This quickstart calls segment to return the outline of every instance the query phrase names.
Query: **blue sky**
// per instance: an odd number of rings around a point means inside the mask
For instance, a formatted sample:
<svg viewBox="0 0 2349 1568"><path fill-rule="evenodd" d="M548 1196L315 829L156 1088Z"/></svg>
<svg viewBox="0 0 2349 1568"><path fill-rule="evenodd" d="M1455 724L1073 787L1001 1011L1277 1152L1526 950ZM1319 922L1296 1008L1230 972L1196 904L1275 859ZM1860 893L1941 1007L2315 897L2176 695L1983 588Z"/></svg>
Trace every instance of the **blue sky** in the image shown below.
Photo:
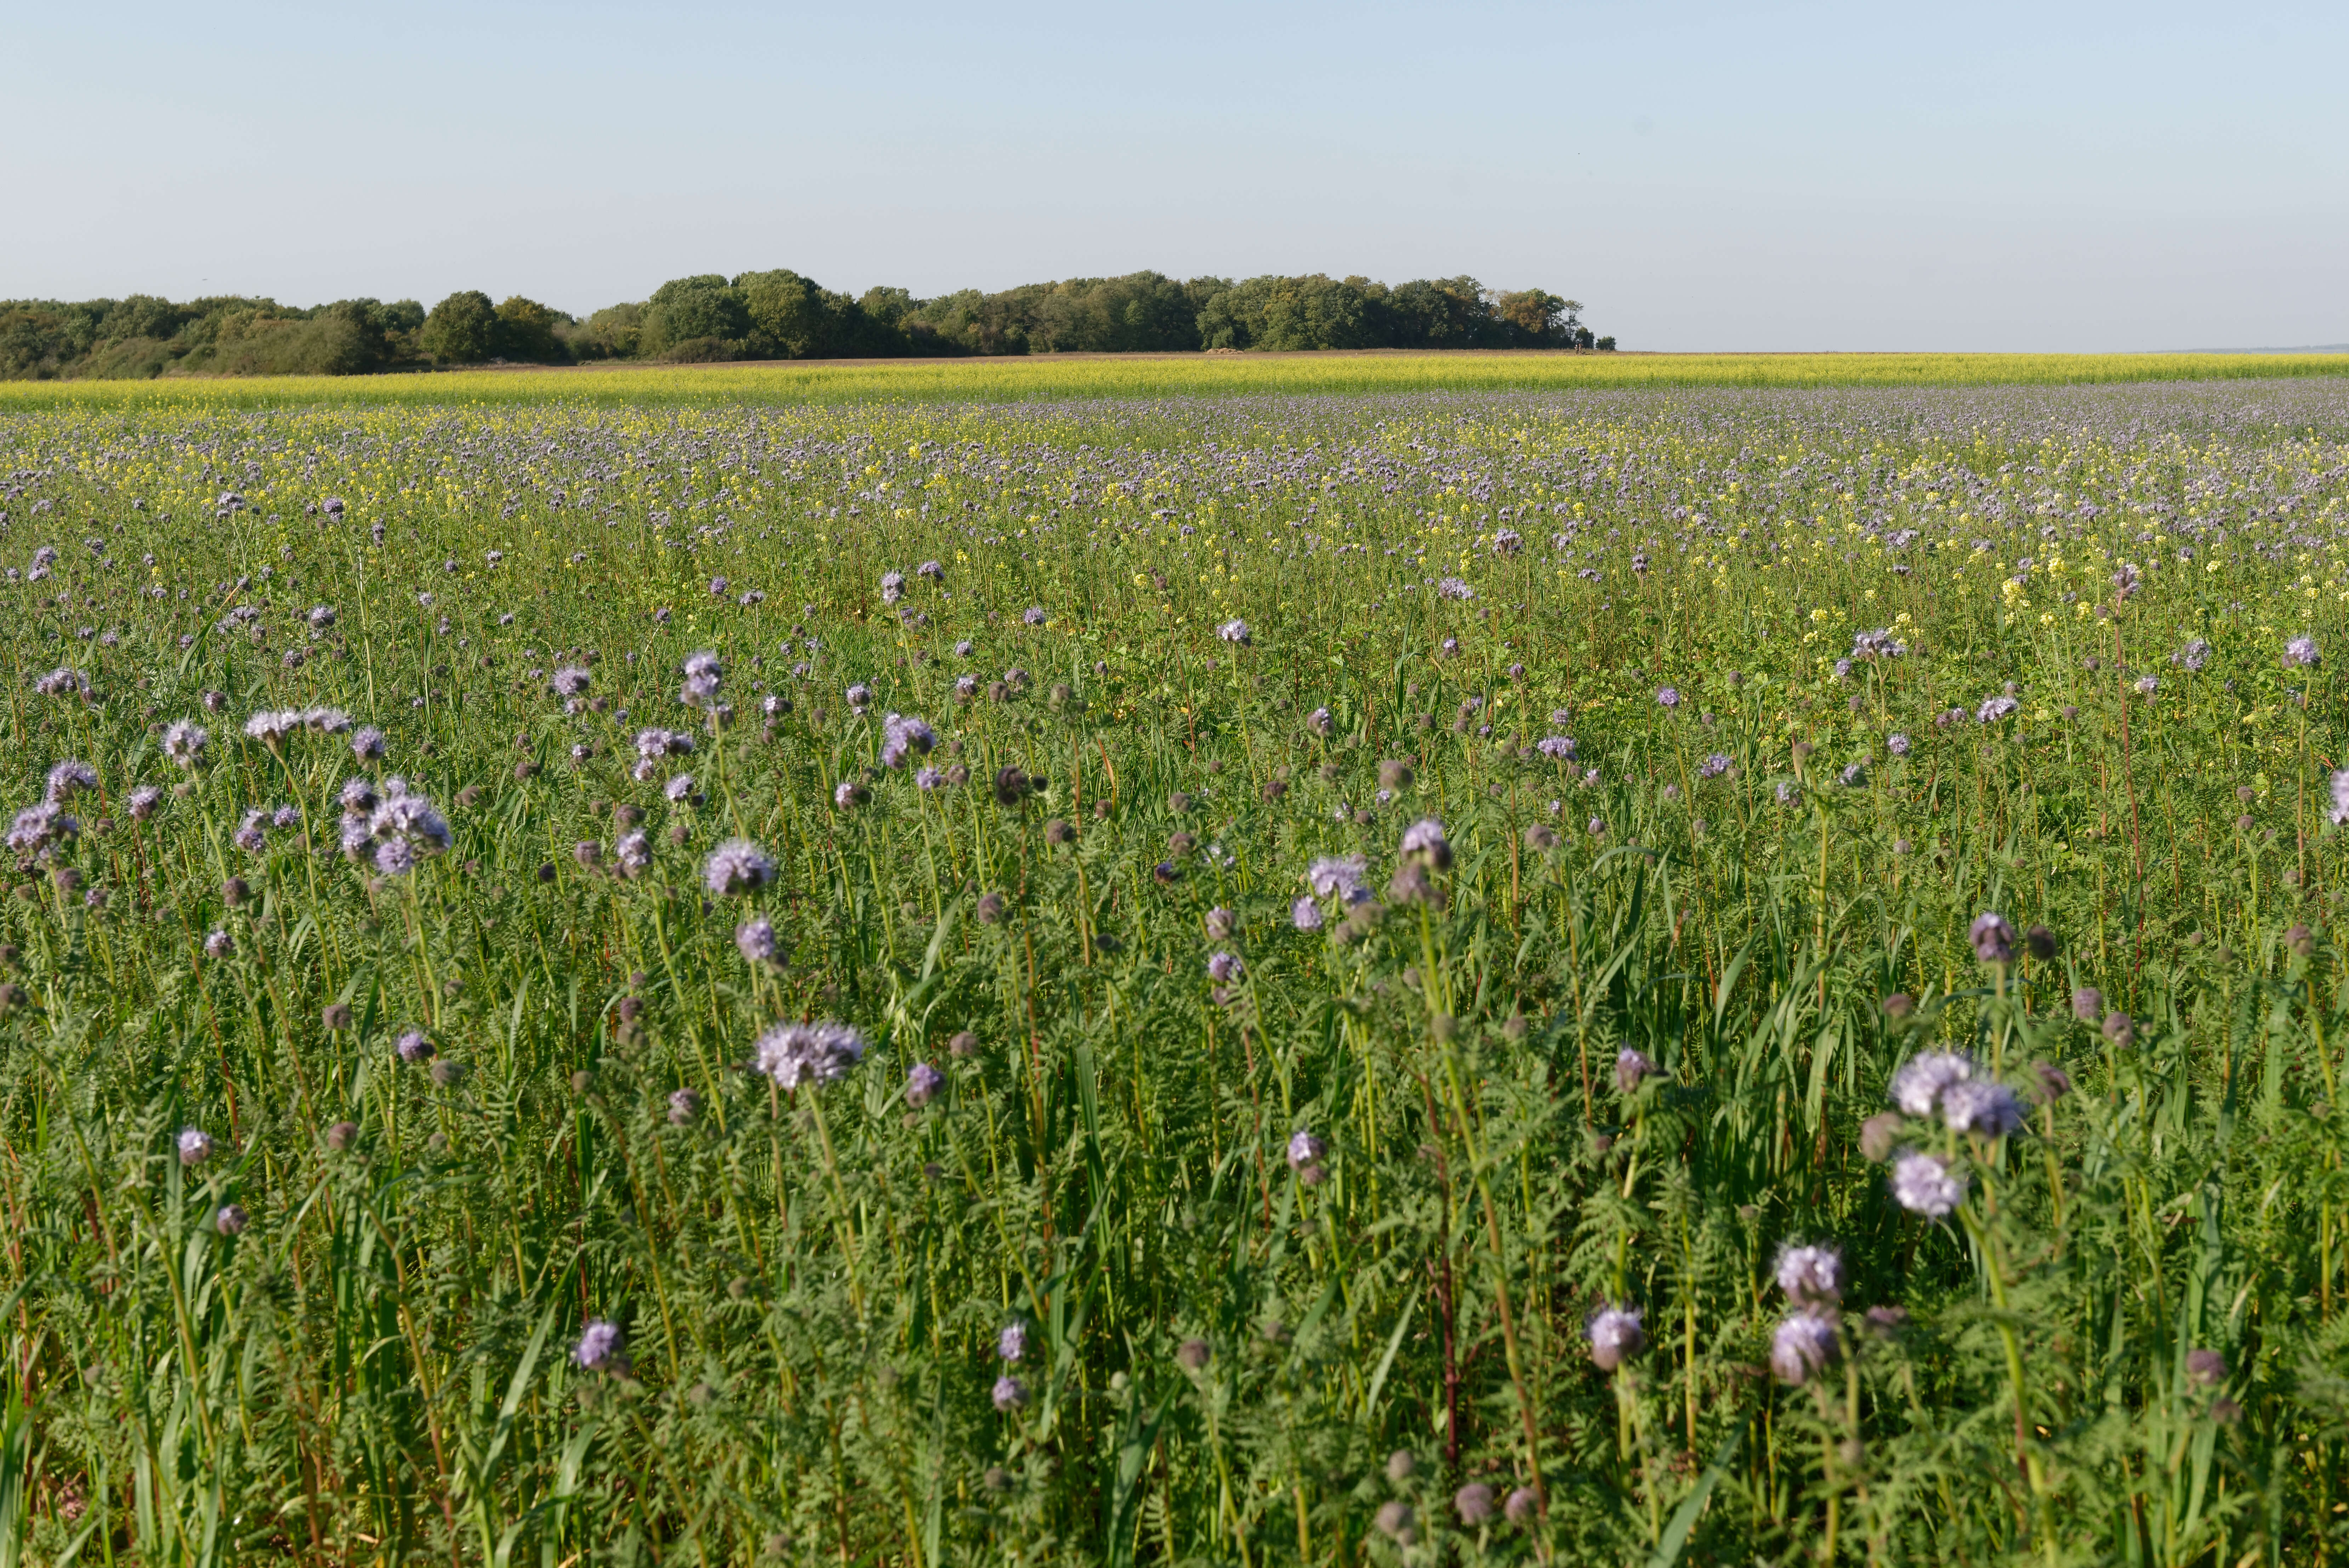
<svg viewBox="0 0 2349 1568"><path fill-rule="evenodd" d="M13 61L0 107L0 297L265 293L286 302L522 293L581 314L687 273L789 266L838 289L899 284L919 294L1112 272L1455 275L1569 294L1630 348L2116 349L2349 343L2349 6L1488 5L823 7L666 4L29 7L5 0L0 22Z"/></svg>

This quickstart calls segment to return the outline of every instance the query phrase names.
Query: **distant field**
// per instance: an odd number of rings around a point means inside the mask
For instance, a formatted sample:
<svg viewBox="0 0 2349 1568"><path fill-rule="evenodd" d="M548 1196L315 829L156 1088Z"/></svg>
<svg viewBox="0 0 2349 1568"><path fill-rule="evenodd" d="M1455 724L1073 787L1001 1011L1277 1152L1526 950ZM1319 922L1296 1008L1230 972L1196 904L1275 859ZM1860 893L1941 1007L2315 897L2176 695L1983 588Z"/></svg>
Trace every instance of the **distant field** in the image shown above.
<svg viewBox="0 0 2349 1568"><path fill-rule="evenodd" d="M898 361L841 361L723 366L491 369L424 375L332 378L239 378L0 383L0 410L71 407L141 408L337 406L478 406L543 402L606 406L1143 398L1257 392L1309 395L1667 387L1967 386L2349 376L2349 358L2319 354L1741 354L1693 355L1372 352L1278 355L1153 355Z"/></svg>

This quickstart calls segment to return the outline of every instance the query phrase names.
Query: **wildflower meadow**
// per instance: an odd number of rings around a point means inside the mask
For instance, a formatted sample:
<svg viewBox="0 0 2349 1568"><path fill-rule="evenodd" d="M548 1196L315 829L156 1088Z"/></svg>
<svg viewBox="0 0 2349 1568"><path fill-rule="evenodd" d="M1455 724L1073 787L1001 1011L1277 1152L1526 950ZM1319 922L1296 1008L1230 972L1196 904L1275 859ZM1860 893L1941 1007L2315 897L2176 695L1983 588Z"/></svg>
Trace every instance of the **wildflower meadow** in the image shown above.
<svg viewBox="0 0 2349 1568"><path fill-rule="evenodd" d="M0 914L1 1563L643 1564L2322 1563L2349 1550L2349 379L2066 386L1605 388L652 406L574 399L556 374L487 403L275 407L43 399L0 410L0 805L11 825Z"/></svg>

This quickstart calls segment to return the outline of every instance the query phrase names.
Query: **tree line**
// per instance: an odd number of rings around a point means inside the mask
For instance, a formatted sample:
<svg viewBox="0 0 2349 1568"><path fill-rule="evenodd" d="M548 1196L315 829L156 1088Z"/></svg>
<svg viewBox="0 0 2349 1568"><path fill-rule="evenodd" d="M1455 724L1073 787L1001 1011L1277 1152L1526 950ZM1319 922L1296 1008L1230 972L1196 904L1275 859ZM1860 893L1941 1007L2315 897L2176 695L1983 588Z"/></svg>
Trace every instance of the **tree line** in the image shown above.
<svg viewBox="0 0 2349 1568"><path fill-rule="evenodd" d="M354 299L300 308L264 298L218 296L177 303L145 295L118 300L0 302L0 379L149 378L165 374L353 374L491 363L672 362L1068 353L1416 348L1615 348L1580 320L1581 304L1538 288L1498 293L1466 276L1388 285L1360 276L1169 277L1154 272L1026 285L992 294L972 288L924 300L899 287L875 287L852 297L788 270L673 278L642 301L610 306L581 318L519 296L495 304L481 291L457 291L427 311L419 302Z"/></svg>

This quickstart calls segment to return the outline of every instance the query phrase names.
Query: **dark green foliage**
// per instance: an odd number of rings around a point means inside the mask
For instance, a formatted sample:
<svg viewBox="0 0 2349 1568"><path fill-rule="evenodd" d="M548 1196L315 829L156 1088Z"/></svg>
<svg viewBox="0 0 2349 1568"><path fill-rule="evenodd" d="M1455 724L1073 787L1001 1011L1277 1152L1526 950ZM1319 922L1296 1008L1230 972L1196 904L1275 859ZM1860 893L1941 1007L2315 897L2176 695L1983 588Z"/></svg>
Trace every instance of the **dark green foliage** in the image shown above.
<svg viewBox="0 0 2349 1568"><path fill-rule="evenodd" d="M399 367L413 360L425 315L414 301L345 300L307 309L282 306L268 299L208 298L178 305L152 296L134 296L123 300L64 305L48 302L0 303L0 379L45 379L55 377L147 378L176 371L222 374L354 374Z"/></svg>
<svg viewBox="0 0 2349 1568"><path fill-rule="evenodd" d="M487 295L476 290L462 290L447 296L432 308L422 328L420 347L439 365L470 365L487 361L498 350L500 335L497 311Z"/></svg>
<svg viewBox="0 0 2349 1568"><path fill-rule="evenodd" d="M1576 303L1537 289L1495 296L1469 277L1386 286L1361 277L1170 278L1154 272L1028 285L992 294L968 289L924 300L899 287L877 286L852 298L785 268L735 275L702 275L667 281L647 301L607 306L582 321L518 295L495 306L481 291L458 291L425 315L414 302L346 301L301 311L264 300L211 299L179 305L151 296L78 304L0 301L0 379L153 376L177 370L240 374L350 374L412 366L420 356L440 366L645 358L668 362L1247 349L1592 348Z"/></svg>

